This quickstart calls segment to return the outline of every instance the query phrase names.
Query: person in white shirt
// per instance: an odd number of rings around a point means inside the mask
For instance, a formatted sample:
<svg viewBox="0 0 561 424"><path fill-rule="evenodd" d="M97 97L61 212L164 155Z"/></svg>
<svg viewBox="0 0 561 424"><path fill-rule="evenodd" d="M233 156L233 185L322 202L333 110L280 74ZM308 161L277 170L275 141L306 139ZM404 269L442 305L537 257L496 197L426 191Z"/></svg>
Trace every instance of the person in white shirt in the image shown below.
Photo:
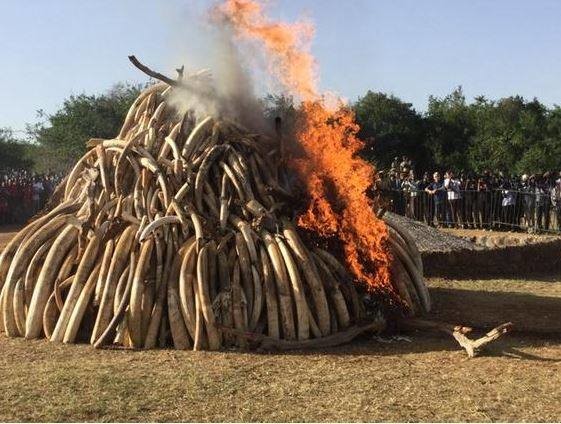
<svg viewBox="0 0 561 424"><path fill-rule="evenodd" d="M550 195L551 199L551 203L555 213L557 228L561 230L561 179L557 179L554 186L551 189Z"/></svg>
<svg viewBox="0 0 561 424"><path fill-rule="evenodd" d="M463 224L461 209L461 193L460 189L461 185L460 181L455 177L453 171L449 170L446 175L444 182L444 187L447 191L448 205L449 205L448 210L449 215L447 220L449 225L457 225L461 227Z"/></svg>
<svg viewBox="0 0 561 424"><path fill-rule="evenodd" d="M41 206L41 198L44 192L44 187L43 182L39 179L41 178L36 177L34 182L32 186L32 196L34 208L34 213L38 212Z"/></svg>

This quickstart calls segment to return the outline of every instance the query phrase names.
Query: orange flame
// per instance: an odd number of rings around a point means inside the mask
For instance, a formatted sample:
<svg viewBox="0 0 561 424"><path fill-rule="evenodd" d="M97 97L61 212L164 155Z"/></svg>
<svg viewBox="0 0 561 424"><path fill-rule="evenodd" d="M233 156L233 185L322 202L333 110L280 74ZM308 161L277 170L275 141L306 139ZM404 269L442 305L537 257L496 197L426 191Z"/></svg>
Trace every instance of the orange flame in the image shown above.
<svg viewBox="0 0 561 424"><path fill-rule="evenodd" d="M288 24L280 22L273 22L267 19L260 4L253 0L227 0L218 7L218 12L227 19L237 33L247 38L260 42L266 50L269 68L269 72L276 77L289 91L309 100L317 96L315 65L315 61L312 55L308 53L309 44L314 34L314 28L312 24L303 21L292 24Z"/></svg>
<svg viewBox="0 0 561 424"><path fill-rule="evenodd" d="M314 59L309 50L309 44L314 31L312 25L300 22L293 24L272 21L266 17L260 4L253 0L227 0L217 9L231 25L237 35L259 43L266 53L270 72L291 93L303 101L300 107L301 119L297 126L297 138L305 154L305 159L293 159L292 163L307 188L310 198L308 210L299 217L298 224L323 236L337 236L343 244L347 263L357 280L365 284L370 290L386 290L395 295L389 276L389 259L386 246L388 232L385 224L375 215L374 206L365 192L375 179L375 169L356 154L364 145L356 136L359 128L350 109L341 107L332 112L318 92Z"/></svg>

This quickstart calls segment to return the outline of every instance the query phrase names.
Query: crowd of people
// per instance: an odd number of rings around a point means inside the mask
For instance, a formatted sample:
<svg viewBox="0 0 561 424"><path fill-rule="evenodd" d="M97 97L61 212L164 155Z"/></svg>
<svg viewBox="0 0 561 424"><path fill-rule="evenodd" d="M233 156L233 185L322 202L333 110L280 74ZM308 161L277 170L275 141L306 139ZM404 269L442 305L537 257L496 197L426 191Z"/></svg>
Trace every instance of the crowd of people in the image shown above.
<svg viewBox="0 0 561 424"><path fill-rule="evenodd" d="M389 210L432 226L445 227L496 229L524 229L531 232L552 231L561 232L561 172L547 172L543 174L514 176L486 171L479 175L461 172L457 176L454 170L426 172L418 179L411 160L405 157L395 158L389 170L380 172L377 188ZM60 174L34 174L26 170L16 169L0 169L0 225L13 225L22 224L42 209L62 178Z"/></svg>
<svg viewBox="0 0 561 424"><path fill-rule="evenodd" d="M0 225L17 225L25 223L31 217L41 210L58 184L61 180L61 176L57 174L52 174L38 175L22 169L5 169L0 171Z"/></svg>
<svg viewBox="0 0 561 424"><path fill-rule="evenodd" d="M390 211L436 226L467 228L522 229L532 232L553 231L561 232L561 172L548 172L541 174L516 176L486 171L479 175L461 172L458 176L452 169L442 172L425 173L418 179L411 162L406 156L401 159L395 158L389 171L380 172L379 189Z"/></svg>

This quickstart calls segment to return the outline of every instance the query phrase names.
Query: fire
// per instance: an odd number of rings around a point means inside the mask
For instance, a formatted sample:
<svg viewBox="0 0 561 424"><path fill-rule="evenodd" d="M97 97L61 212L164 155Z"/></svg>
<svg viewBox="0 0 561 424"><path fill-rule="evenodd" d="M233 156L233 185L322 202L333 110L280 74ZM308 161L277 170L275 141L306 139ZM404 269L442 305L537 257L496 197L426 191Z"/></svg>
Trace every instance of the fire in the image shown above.
<svg viewBox="0 0 561 424"><path fill-rule="evenodd" d="M298 140L306 153L306 159L296 160L296 168L307 187L311 200L308 211L299 218L299 225L317 232L325 236L336 235L343 243L347 263L357 279L371 288L389 288L388 255L384 246L388 235L385 224L375 215L374 206L365 192L375 179L375 172L372 166L356 155L364 145L357 137L358 127L350 110L343 108L331 113L319 102L305 102L301 105L303 117L297 133Z"/></svg>
<svg viewBox="0 0 561 424"><path fill-rule="evenodd" d="M215 11L221 16L225 18L239 34L249 39L261 42L267 53L269 72L273 75L292 93L297 95L306 100L311 100L317 96L315 65L314 57L308 52L310 42L314 34L314 26L307 22L298 22L294 24L288 24L280 22L272 22L267 19L260 4L253 0L227 0Z"/></svg>
<svg viewBox="0 0 561 424"><path fill-rule="evenodd" d="M365 192L375 179L375 169L357 155L364 144L356 137L359 128L350 109L345 107L339 107L333 110L326 106L325 97L318 90L314 59L309 50L310 41L314 31L312 24L301 22L290 24L272 21L266 17L261 5L254 0L227 0L216 9L231 25L236 35L260 44L268 61L269 71L290 93L301 100L299 121L297 127L297 138L305 154L305 159L292 158L292 163L306 187L310 197L308 210L299 217L298 224L323 236L336 236L342 243L347 263L357 280L372 290L387 290L395 294L389 278L389 267L390 259L385 246L388 235L386 225L375 215L374 206Z"/></svg>

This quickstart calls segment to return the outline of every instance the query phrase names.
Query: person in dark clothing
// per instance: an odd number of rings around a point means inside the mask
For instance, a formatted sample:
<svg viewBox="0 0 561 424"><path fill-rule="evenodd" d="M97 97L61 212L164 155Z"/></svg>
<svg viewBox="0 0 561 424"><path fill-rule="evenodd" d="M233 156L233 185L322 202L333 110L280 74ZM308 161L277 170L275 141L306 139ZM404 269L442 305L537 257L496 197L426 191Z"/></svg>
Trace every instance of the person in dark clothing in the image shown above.
<svg viewBox="0 0 561 424"><path fill-rule="evenodd" d="M550 172L543 173L543 189L547 194L544 199L543 211L544 219L544 230L547 231L550 229L551 215L551 199L550 195L551 191L554 186L554 181L552 181Z"/></svg>
<svg viewBox="0 0 561 424"><path fill-rule="evenodd" d="M542 176L538 176L536 180L535 193L536 217L536 230L538 231L547 230L549 227L549 204L550 200L549 191L547 183Z"/></svg>
<svg viewBox="0 0 561 424"><path fill-rule="evenodd" d="M476 196L477 182L472 174L468 174L463 178L461 178L461 189L464 191L463 202L464 222L467 227L475 228L477 220L476 217Z"/></svg>
<svg viewBox="0 0 561 424"><path fill-rule="evenodd" d="M425 190L431 182L428 172L425 172L422 179L420 180L418 185L419 195L419 216L427 225L430 221L430 216L432 216L432 211L433 207L428 195Z"/></svg>
<svg viewBox="0 0 561 424"><path fill-rule="evenodd" d="M418 210L418 182L415 178L414 170L410 170L408 177L403 180L402 187L402 191L405 196L405 199L407 203L406 208L406 217L413 219L419 219Z"/></svg>
<svg viewBox="0 0 561 424"><path fill-rule="evenodd" d="M516 194L512 186L511 182L508 178L504 178L501 182L499 188L500 188L502 197L501 202L501 207L500 228L511 230L514 224L513 220L515 208L516 200Z"/></svg>
<svg viewBox="0 0 561 424"><path fill-rule="evenodd" d="M398 176L394 173L391 172L389 182L389 189L391 193L391 210L398 214L403 214L401 207L401 203L402 193L401 191L402 187L402 183Z"/></svg>
<svg viewBox="0 0 561 424"><path fill-rule="evenodd" d="M404 191L407 187L406 182L409 174L401 172L397 177L399 182L399 186L397 200L396 209L400 215L406 215L408 202L408 193Z"/></svg>
<svg viewBox="0 0 561 424"><path fill-rule="evenodd" d="M502 191L500 187L504 178L503 172L499 172L499 175L491 175L489 187L491 196L490 219L490 224L492 228L496 228L500 227L500 223L502 218Z"/></svg>
<svg viewBox="0 0 561 424"><path fill-rule="evenodd" d="M439 172L435 172L433 175L433 182L428 185L425 190L433 199L434 211L434 216L432 216L430 220L429 225L433 225L434 218L436 218L437 224L439 226L445 222L445 211L446 207L447 191L444 185Z"/></svg>
<svg viewBox="0 0 561 424"><path fill-rule="evenodd" d="M490 217L491 193L490 191L491 187L490 178L487 171L477 180L476 189L476 201L477 207L476 220L478 228L486 228L488 224Z"/></svg>

